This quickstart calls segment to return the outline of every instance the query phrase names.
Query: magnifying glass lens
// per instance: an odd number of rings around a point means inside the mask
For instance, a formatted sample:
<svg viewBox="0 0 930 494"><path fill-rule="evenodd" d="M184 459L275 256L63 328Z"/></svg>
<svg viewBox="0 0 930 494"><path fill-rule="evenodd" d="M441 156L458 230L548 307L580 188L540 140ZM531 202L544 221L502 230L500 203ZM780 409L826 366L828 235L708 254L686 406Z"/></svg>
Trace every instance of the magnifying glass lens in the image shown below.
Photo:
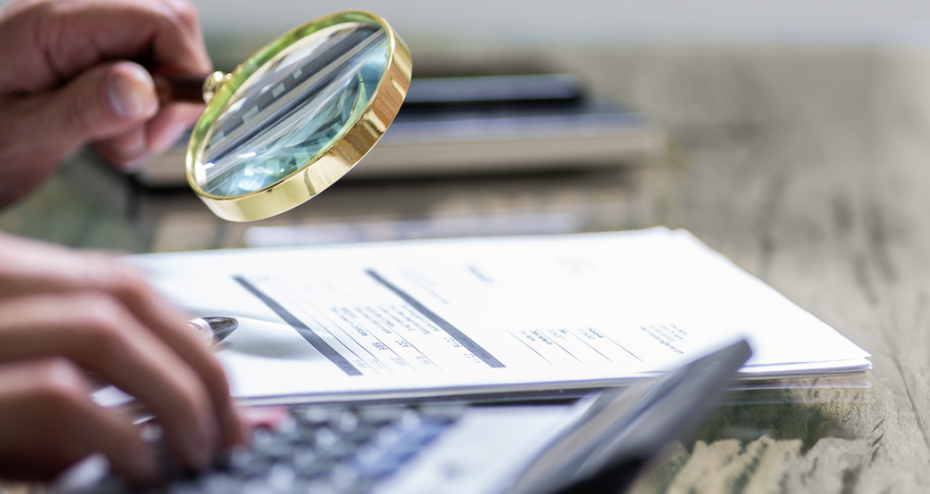
<svg viewBox="0 0 930 494"><path fill-rule="evenodd" d="M207 78L202 87L207 106L193 130L186 158L186 176L193 190L215 214L230 221L255 221L283 213L316 196L352 169L381 138L399 111L409 86L412 67L409 50L383 18L366 12L350 11L327 15L297 27L271 42L228 75L217 73ZM167 98L190 93L188 86L198 79L166 72L160 79Z"/></svg>
<svg viewBox="0 0 930 494"><path fill-rule="evenodd" d="M281 39L288 46L265 60L260 59L249 61L255 66L253 74L245 79L226 102L204 137L201 158L192 171L195 184L205 193L220 197L232 197L262 190L288 177L313 161L344 135L365 109L383 77L390 60L391 44L387 31L380 26L367 23L340 23L297 39Z"/></svg>

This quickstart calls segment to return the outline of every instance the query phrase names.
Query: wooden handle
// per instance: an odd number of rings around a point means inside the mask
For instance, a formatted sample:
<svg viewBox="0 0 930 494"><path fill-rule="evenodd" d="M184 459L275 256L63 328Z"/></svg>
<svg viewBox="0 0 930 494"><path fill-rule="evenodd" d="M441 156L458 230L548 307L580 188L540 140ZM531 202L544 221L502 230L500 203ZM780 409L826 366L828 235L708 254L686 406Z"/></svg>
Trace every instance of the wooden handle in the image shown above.
<svg viewBox="0 0 930 494"><path fill-rule="evenodd" d="M205 102L204 91L204 83L212 74L195 73L169 70L161 70L153 74L153 78L157 95L161 103L176 102L187 102L203 104Z"/></svg>

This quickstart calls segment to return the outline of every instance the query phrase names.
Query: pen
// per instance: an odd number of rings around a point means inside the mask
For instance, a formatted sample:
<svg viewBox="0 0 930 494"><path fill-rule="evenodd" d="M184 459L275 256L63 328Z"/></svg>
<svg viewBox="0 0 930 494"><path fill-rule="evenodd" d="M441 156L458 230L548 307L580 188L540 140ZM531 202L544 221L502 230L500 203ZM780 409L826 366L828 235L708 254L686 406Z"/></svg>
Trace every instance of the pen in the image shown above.
<svg viewBox="0 0 930 494"><path fill-rule="evenodd" d="M229 317L203 317L192 319L188 321L189 325L199 332L204 341L209 345L221 341L230 335L238 326L238 322L235 318Z"/></svg>

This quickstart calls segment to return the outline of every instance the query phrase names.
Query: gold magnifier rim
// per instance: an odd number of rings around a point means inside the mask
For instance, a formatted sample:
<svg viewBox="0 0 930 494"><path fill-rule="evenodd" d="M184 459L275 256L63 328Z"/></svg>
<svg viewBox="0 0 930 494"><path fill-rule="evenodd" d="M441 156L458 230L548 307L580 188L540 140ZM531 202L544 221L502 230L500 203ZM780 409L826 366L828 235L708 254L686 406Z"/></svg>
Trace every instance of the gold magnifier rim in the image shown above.
<svg viewBox="0 0 930 494"><path fill-rule="evenodd" d="M312 198L333 184L359 162L384 134L399 110L410 84L412 65L409 49L382 17L363 11L347 11L332 14L312 20L289 31L262 48L230 74L226 82L217 89L207 108L195 126L188 147L186 158L186 176L191 188L218 217L235 222L255 221L277 215L300 205ZM263 62L283 50L281 41L306 30L302 39L324 28L340 24L356 22L375 23L386 31L389 42L389 53L387 65L375 91L355 122L349 122L342 138L336 138L313 159L296 172L260 190L236 196L216 196L202 190L195 180L195 167L201 163L207 132L226 103Z"/></svg>

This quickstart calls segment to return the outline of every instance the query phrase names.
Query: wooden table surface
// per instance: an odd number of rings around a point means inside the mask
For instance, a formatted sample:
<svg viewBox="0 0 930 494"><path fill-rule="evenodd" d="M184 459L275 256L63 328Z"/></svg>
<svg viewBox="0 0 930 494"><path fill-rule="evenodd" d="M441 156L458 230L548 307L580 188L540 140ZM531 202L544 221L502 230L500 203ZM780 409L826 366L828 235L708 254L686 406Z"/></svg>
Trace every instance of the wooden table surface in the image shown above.
<svg viewBox="0 0 930 494"><path fill-rule="evenodd" d="M783 492L788 493L927 492L930 486L930 218L930 52L888 48L639 47L600 53L556 52L551 58L562 67L586 74L599 91L637 106L664 128L669 137L667 150L650 166L615 172L384 182L344 182L294 213L259 226L365 224L374 238L391 238L400 223L413 220L441 223L451 218L477 219L477 233L498 233L529 218L551 220L549 231L581 231L635 228L663 224L687 229L873 354L874 370L863 377L869 388L849 388L826 382L802 382L792 389L735 392L695 440L673 446L638 479L634 492ZM248 225L225 224L215 219L188 192L152 194L135 190L116 178L78 163L67 168L36 197L0 216L0 228L76 246L114 248L136 252L243 246Z"/></svg>
<svg viewBox="0 0 930 494"><path fill-rule="evenodd" d="M924 492L930 490L930 316L928 298L930 279L930 54L914 50L844 49L791 50L754 48L743 50L655 50L631 53L598 67L603 89L630 99L665 124L682 167L671 222L684 227L872 353L874 366L869 391L799 389L785 394L790 400L729 406L721 409L717 431L705 431L706 440L689 451L675 451L640 488L642 492ZM573 58L574 63L597 67L596 60Z"/></svg>

